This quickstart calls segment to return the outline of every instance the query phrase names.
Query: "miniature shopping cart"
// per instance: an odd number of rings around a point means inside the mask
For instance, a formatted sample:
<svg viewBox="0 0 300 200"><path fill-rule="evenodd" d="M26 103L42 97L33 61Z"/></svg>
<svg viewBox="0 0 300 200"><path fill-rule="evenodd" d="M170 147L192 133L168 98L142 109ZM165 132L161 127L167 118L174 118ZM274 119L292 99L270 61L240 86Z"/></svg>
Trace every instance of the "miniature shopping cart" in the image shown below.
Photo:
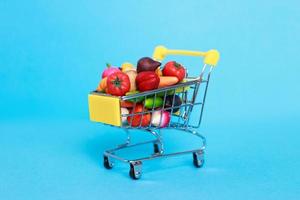
<svg viewBox="0 0 300 200"><path fill-rule="evenodd" d="M116 148L105 151L103 157L104 167L107 169L112 169L115 159L129 164L130 168L129 173L130 177L134 179L140 179L142 172L142 162L148 160L159 158L165 158L171 156L176 156L190 153L193 157L193 164L198 168L202 167L204 163L204 152L206 144L205 138L197 131L201 123L206 95L212 69L217 65L219 58L219 53L215 50L210 50L206 52L175 50L170 50L163 46L157 46L154 51L153 58L155 60L162 61L168 55L176 55L199 56L204 57L204 65L199 77L189 77L187 74L185 79L180 83L175 85L131 95L118 97L107 94L94 91L89 94L89 108L90 118L92 121L99 122L113 126L119 127L125 130L127 137L125 144L120 145ZM164 147L162 139L161 131L165 130L174 129L185 132L190 133L200 139L202 143L200 147L196 149L188 150L181 152L165 153ZM122 102L128 101L133 102L133 111L139 101L143 100L145 101L150 98L163 98L163 106L155 109L155 104L150 108L134 113L122 113L121 108ZM126 159L116 154L119 150L152 143L153 147L153 153L149 156L133 159ZM171 120L167 126L162 128L158 126L154 126L150 123L146 127L142 122L143 117L150 113L152 118L153 112L162 112L167 110L171 116ZM129 130L137 129L148 132L154 136L154 140L132 144ZM165 107L165 102L168 95L173 95L171 106ZM141 123L133 125L131 120L135 117L139 117ZM181 100L181 105L177 105L175 101L175 96L179 96ZM124 123L124 118L132 118ZM193 113L198 117L191 117Z"/></svg>

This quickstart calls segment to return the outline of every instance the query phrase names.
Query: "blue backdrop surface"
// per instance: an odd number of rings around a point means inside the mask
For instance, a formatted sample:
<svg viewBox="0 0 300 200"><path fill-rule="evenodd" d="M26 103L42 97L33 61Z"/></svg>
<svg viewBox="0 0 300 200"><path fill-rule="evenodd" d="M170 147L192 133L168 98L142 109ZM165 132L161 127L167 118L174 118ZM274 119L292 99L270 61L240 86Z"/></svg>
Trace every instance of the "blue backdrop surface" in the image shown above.
<svg viewBox="0 0 300 200"><path fill-rule="evenodd" d="M155 199L296 199L300 198L299 182L300 98L299 76L300 50L300 2L295 0L284 1L264 0L241 1L235 0L223 1L209 0L163 1L155 0L97 1L93 0L79 1L34 1L1 0L0 7L0 199L96 199L127 199L132 198ZM140 57L152 55L153 48L159 43L175 49L208 50L216 47L221 53L221 59L218 67L214 70L208 93L202 130L208 141L206 166L202 169L196 169L191 165L191 156L145 162L143 178L138 181L131 181L128 177L128 166L120 163L110 172L101 167L103 150L122 142L124 136L121 130L88 121L87 94L97 86L106 62L119 66L124 61L136 62ZM172 131L165 134L168 149L176 149L196 145L193 139ZM198 75L200 59L188 59L189 73ZM152 149L145 147L130 154L134 156L141 152L148 152ZM149 137L143 133L135 132L138 141Z"/></svg>

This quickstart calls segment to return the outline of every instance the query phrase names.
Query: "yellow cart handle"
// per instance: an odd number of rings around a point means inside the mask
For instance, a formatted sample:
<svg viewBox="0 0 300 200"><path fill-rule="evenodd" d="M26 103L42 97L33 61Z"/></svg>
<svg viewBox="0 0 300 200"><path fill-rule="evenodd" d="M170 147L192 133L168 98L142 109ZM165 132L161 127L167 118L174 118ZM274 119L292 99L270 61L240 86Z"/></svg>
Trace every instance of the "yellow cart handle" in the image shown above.
<svg viewBox="0 0 300 200"><path fill-rule="evenodd" d="M168 49L165 47L160 45L155 48L153 55L153 59L156 60L161 61L168 55L180 55L195 56L199 56L204 57L204 63L212 66L216 66L219 60L220 55L218 51L214 49L210 50L206 52L195 51L179 50L172 50Z"/></svg>

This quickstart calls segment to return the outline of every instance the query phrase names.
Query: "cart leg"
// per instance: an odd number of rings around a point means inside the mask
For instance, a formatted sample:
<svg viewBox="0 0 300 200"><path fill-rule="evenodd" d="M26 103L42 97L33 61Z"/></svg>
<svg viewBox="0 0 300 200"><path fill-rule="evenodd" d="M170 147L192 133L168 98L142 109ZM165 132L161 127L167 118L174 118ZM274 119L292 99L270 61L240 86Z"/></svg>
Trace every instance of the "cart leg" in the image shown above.
<svg viewBox="0 0 300 200"><path fill-rule="evenodd" d="M130 162L130 168L129 175L132 179L136 180L140 178L142 174L142 162L140 161L134 161Z"/></svg>
<svg viewBox="0 0 300 200"><path fill-rule="evenodd" d="M155 135L156 140L153 142L154 154L163 154L164 151L162 139L160 132L155 132L157 131L151 130L150 129L146 131L150 132L154 137Z"/></svg>
<svg viewBox="0 0 300 200"><path fill-rule="evenodd" d="M113 163L109 157L105 155L103 157L103 164L106 169L112 169L113 165Z"/></svg>
<svg viewBox="0 0 300 200"><path fill-rule="evenodd" d="M153 148L154 154L163 154L163 144L157 141L153 143Z"/></svg>
<svg viewBox="0 0 300 200"><path fill-rule="evenodd" d="M127 129L125 129L126 135L127 137L125 142L126 143L122 144L119 145L117 146L121 148L129 145L131 141L131 136L130 138L129 130Z"/></svg>
<svg viewBox="0 0 300 200"><path fill-rule="evenodd" d="M203 167L204 163L204 151L202 150L194 152L193 153L193 163L195 167L199 168Z"/></svg>

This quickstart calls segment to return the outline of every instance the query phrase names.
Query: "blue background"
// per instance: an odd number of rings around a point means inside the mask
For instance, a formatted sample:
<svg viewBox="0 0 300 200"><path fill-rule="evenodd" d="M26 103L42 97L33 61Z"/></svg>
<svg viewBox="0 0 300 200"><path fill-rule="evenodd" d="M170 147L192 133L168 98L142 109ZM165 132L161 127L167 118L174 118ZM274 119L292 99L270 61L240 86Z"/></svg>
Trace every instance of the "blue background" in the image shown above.
<svg viewBox="0 0 300 200"><path fill-rule="evenodd" d="M300 175L299 171L300 109L299 65L300 61L300 1L253 0L249 1L199 1L195 0L177 1L140 1L136 0L120 1L99 1L93 0L77 1L33 1L1 0L0 5L0 187L0 199L123 199L127 198L148 199L300 199ZM159 43L171 48L198 50L218 49L221 53L219 67L214 70L207 98L202 130L208 141L206 166L202 169L195 169L191 163L191 156L160 160L145 163L143 178L138 181L131 181L128 177L128 165L118 164L114 170L108 171L101 166L103 150L122 142L124 138L121 130L89 122L87 104L87 93L97 86L106 61L118 66L125 61L136 62L141 56L151 56L153 49ZM167 147L174 150L196 144L193 139L174 132L166 133ZM198 59L193 58L189 62L191 72L198 75L200 68ZM133 133L137 139L147 139L147 135L143 133ZM141 151L148 152L152 148L143 147Z"/></svg>

